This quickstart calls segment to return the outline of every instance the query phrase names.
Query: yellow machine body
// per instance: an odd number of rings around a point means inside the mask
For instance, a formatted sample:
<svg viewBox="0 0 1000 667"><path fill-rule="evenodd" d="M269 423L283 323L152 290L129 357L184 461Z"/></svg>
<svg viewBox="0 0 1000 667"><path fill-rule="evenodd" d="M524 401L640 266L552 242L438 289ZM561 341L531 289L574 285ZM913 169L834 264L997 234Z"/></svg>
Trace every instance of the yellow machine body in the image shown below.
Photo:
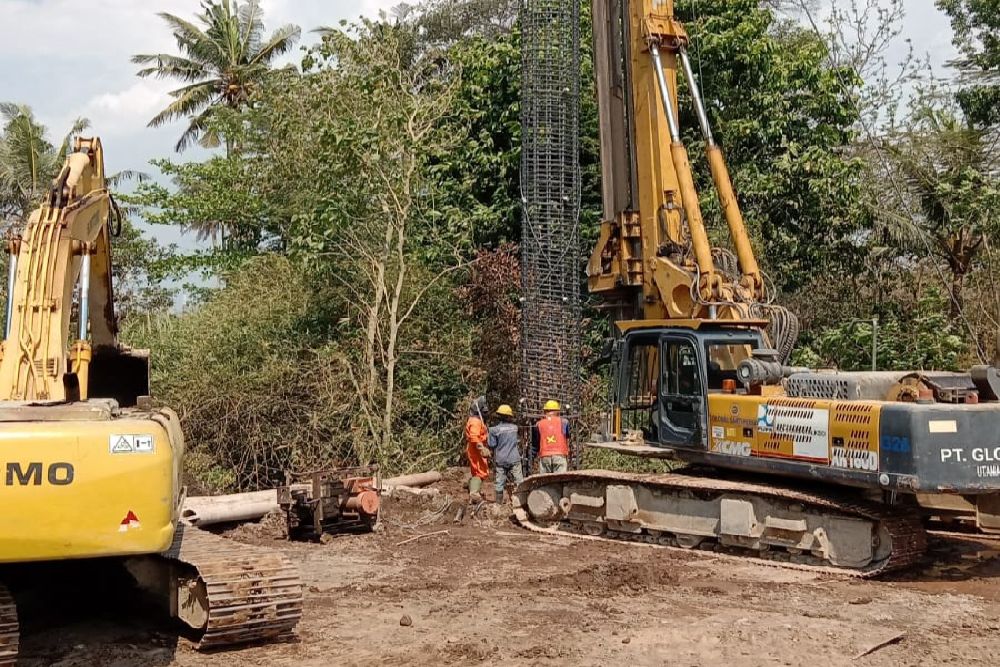
<svg viewBox="0 0 1000 667"><path fill-rule="evenodd" d="M847 401L737 395L733 394L709 394L708 399L709 451L730 456L753 457L798 461L852 470L875 471L879 469L879 434L881 405L875 401Z"/></svg>
<svg viewBox="0 0 1000 667"><path fill-rule="evenodd" d="M104 411L98 411L97 418L77 418L66 414L67 420L0 422L0 461L3 465L0 496L0 563L71 559L157 553L168 549L178 517L181 461L184 448L176 416L167 411L153 413L129 411L103 419ZM61 406L25 407L29 414L42 410L61 411Z"/></svg>
<svg viewBox="0 0 1000 667"><path fill-rule="evenodd" d="M98 138L78 138L46 196L9 243L9 291L0 372L0 563L161 553L170 546L180 506L183 439L177 418L170 410L149 409L149 355L118 344L111 271L111 241L120 218L106 182L102 146Z"/></svg>

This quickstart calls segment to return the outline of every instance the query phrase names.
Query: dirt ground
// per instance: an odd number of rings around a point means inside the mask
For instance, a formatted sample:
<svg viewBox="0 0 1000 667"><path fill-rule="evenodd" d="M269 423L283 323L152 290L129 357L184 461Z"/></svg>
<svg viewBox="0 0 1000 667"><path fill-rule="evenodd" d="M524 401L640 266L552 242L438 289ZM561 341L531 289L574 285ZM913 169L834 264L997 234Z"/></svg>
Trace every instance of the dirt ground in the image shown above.
<svg viewBox="0 0 1000 667"><path fill-rule="evenodd" d="M221 653L199 654L188 637L176 638L177 629L149 610L136 608L128 591L114 576L94 575L99 591L76 604L42 604L26 610L21 665L97 666L158 665L192 666L442 665L495 664L583 665L864 665L1000 665L1000 543L964 538L935 538L924 566L886 581L863 582L717 559L711 554L672 551L632 544L614 544L538 535L516 528L498 512L483 511L456 524L448 496L388 502L377 534L336 538L327 544L293 544L268 538L267 531L244 527L229 534L235 538L274 545L300 565L307 586L304 617L294 641ZM443 485L448 492L459 493L454 479Z"/></svg>

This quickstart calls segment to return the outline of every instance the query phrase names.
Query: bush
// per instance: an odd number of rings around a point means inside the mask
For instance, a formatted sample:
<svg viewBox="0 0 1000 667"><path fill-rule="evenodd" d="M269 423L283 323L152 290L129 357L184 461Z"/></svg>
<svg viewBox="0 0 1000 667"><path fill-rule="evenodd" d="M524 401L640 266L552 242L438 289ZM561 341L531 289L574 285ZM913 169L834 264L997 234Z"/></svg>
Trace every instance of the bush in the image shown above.
<svg viewBox="0 0 1000 667"><path fill-rule="evenodd" d="M306 472L324 468L379 463L387 473L433 468L453 461L461 447L462 405L469 393L465 370L470 364L469 333L456 323L457 300L451 286L430 291L405 345L405 354L399 369L400 392L395 402L393 439L385 450L372 453L358 414L358 398L343 360L358 346L357 333L344 324L344 310L351 305L334 291L313 284L310 275L288 258L267 255L252 260L191 313L131 319L123 336L133 346L150 348L153 354L153 391L158 401L175 409L180 415L188 446L185 468L191 485L206 492L220 492L272 487L284 481L285 471Z"/></svg>
<svg viewBox="0 0 1000 667"><path fill-rule="evenodd" d="M153 390L159 401L176 409L181 418L189 449L187 469L195 484L211 492L269 486L281 481L284 470L325 461L350 461L349 428L350 420L349 401L335 398L347 396L335 365L316 351L308 328L301 325L310 313L310 295L299 272L288 260L272 256L259 258L229 278L224 289L216 291L199 309L184 314L129 321L123 336L130 344L150 348L153 354Z"/></svg>

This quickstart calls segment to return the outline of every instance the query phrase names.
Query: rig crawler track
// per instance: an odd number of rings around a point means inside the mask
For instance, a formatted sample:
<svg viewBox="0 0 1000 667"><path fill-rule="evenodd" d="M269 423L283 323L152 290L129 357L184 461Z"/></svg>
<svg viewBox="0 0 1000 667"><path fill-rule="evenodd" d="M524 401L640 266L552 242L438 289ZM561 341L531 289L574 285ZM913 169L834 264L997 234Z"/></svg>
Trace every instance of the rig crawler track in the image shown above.
<svg viewBox="0 0 1000 667"><path fill-rule="evenodd" d="M579 471L530 477L515 492L515 519L531 530L600 539L640 542L665 548L710 550L723 557L757 561L768 565L863 578L870 578L917 564L926 549L926 533L916 512L905 508L878 504L835 492L821 493L746 480L718 479L695 474L640 475L605 471Z"/></svg>
<svg viewBox="0 0 1000 667"><path fill-rule="evenodd" d="M281 639L290 635L302 616L302 583L298 569L284 556L274 551L235 542L192 527L178 526L172 546L162 557L180 565L181 581L178 587L177 616L196 629L203 629L198 649L218 648L238 644Z"/></svg>
<svg viewBox="0 0 1000 667"><path fill-rule="evenodd" d="M19 629L17 612L15 603L6 588L0 583L0 667L13 667L17 662L19 643Z"/></svg>

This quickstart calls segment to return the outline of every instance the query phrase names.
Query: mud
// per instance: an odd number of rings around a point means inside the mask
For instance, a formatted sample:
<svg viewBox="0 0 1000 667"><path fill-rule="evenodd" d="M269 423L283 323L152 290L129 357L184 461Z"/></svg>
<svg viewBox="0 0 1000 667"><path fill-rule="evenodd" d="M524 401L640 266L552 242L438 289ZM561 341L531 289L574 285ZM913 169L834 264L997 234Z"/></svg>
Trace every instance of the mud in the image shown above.
<svg viewBox="0 0 1000 667"><path fill-rule="evenodd" d="M880 582L848 580L717 559L707 552L677 552L532 534L517 528L487 504L454 524L454 514L463 503L460 477L443 483L448 492L436 497L387 500L380 530L376 534L340 537L325 544L291 544L276 538L273 524L230 532L231 538L280 547L301 567L307 585L305 617L294 642L205 655L156 612L124 594L102 595L102 581L92 581L93 591L75 591L89 603L61 607L58 614L34 604L26 621L23 665L58 665L297 666L393 664L424 665L511 664L554 665L803 665L874 665L1000 664L1000 543L963 537L935 537L923 566ZM404 540L444 530L449 532L401 544Z"/></svg>

